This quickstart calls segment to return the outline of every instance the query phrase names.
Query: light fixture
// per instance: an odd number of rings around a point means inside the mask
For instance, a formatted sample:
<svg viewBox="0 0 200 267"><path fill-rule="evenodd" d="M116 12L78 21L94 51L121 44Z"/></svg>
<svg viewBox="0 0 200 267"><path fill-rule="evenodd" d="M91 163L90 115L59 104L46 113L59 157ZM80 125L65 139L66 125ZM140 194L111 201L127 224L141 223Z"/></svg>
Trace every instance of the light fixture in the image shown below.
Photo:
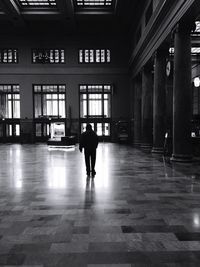
<svg viewBox="0 0 200 267"><path fill-rule="evenodd" d="M195 87L199 87L200 85L200 78L199 77L195 77L194 80L194 85Z"/></svg>

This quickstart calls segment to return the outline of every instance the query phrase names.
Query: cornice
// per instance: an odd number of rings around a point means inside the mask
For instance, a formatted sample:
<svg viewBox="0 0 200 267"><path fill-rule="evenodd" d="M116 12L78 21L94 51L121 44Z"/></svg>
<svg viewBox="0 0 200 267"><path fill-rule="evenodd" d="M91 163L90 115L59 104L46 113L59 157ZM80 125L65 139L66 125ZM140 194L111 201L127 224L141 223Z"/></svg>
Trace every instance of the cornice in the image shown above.
<svg viewBox="0 0 200 267"><path fill-rule="evenodd" d="M165 0L160 3L154 13L154 15L151 19L145 30L142 37L132 54L129 62L129 66L131 70L131 76L133 77L137 75L140 70L149 60L152 56L155 51L166 39L170 34L176 25L187 12L196 2L196 1L200 2L199 0L191 0L183 1L185 0L173 1ZM199 7L200 9L200 4Z"/></svg>

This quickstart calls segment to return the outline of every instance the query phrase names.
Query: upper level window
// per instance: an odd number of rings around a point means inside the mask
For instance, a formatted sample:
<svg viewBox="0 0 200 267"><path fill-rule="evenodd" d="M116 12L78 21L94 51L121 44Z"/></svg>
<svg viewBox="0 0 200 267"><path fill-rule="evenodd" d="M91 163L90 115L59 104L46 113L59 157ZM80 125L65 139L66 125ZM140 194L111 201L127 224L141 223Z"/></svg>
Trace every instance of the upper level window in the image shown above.
<svg viewBox="0 0 200 267"><path fill-rule="evenodd" d="M112 6L112 4L113 0L76 0L76 5L79 7L108 7Z"/></svg>
<svg viewBox="0 0 200 267"><path fill-rule="evenodd" d="M20 118L20 102L19 85L0 85L0 107L1 105L0 112L0 117L3 118L10 118L8 119L16 118Z"/></svg>
<svg viewBox="0 0 200 267"><path fill-rule="evenodd" d="M111 62L110 51L109 49L80 49L79 52L79 63L109 63Z"/></svg>
<svg viewBox="0 0 200 267"><path fill-rule="evenodd" d="M16 49L0 49L0 63L18 63L18 50Z"/></svg>
<svg viewBox="0 0 200 267"><path fill-rule="evenodd" d="M194 36L199 36L200 32L200 21L195 21L195 28L194 32L193 30L191 34Z"/></svg>
<svg viewBox="0 0 200 267"><path fill-rule="evenodd" d="M65 56L64 49L33 49L32 52L32 62L41 64L39 63L46 64L44 63L54 64L65 63Z"/></svg>
<svg viewBox="0 0 200 267"><path fill-rule="evenodd" d="M56 0L18 0L19 4L22 8L27 7L40 7L38 8L45 7L56 7Z"/></svg>
<svg viewBox="0 0 200 267"><path fill-rule="evenodd" d="M200 33L200 21L197 21L195 22L196 26L195 32L196 32Z"/></svg>

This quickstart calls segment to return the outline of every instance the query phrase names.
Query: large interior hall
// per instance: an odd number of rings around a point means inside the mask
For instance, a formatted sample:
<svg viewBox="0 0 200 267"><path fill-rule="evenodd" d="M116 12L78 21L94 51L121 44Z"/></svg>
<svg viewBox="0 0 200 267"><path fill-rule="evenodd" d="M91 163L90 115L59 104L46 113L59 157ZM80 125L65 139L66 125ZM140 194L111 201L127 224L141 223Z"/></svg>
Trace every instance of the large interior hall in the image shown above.
<svg viewBox="0 0 200 267"><path fill-rule="evenodd" d="M0 0L0 7L0 267L196 267L200 266L200 0L194 0L27 0ZM89 123L98 138L95 170L88 174L86 155L86 147L81 148L83 137L88 128Z"/></svg>

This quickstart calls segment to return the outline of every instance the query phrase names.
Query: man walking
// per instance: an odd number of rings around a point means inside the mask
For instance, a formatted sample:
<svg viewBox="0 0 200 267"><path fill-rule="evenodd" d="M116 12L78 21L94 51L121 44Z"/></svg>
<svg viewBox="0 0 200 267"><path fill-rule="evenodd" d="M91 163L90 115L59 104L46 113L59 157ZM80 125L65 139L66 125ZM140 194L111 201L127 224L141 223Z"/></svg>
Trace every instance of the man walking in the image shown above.
<svg viewBox="0 0 200 267"><path fill-rule="evenodd" d="M92 177L94 177L96 173L95 169L96 155L96 151L98 144L98 137L96 133L92 130L92 128L91 124L87 124L85 132L81 134L79 146L80 153L84 147L85 160L87 176L90 176L90 172L92 173Z"/></svg>

